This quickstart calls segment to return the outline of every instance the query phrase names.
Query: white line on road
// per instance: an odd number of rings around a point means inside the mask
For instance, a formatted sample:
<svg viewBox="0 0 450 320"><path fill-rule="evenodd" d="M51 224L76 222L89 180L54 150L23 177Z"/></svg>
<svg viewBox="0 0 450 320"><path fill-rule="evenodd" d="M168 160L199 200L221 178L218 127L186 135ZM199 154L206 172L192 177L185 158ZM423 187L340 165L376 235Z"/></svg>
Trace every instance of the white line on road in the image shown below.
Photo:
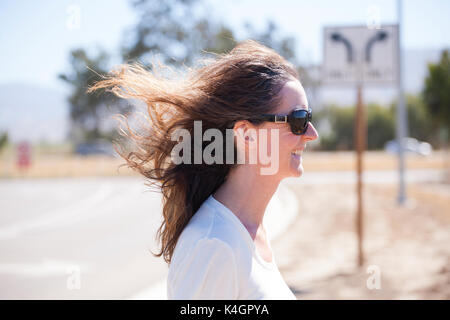
<svg viewBox="0 0 450 320"><path fill-rule="evenodd" d="M0 239L5 238L13 238L18 236L23 232L35 229L59 224L63 221L73 217L79 218L81 212L82 213L91 214L92 210L90 210L109 197L112 191L112 187L108 184L102 184L95 193L78 202L70 204L70 205L64 208L60 208L54 211L37 216L33 219L20 222L0 228Z"/></svg>
<svg viewBox="0 0 450 320"><path fill-rule="evenodd" d="M84 263L54 260L45 260L44 262L31 264L29 263L6 263L0 264L0 274L5 274L9 276L13 275L33 277L45 277L57 275L67 275L73 268L77 268L79 270L83 272L83 274L93 272L93 266L85 263Z"/></svg>

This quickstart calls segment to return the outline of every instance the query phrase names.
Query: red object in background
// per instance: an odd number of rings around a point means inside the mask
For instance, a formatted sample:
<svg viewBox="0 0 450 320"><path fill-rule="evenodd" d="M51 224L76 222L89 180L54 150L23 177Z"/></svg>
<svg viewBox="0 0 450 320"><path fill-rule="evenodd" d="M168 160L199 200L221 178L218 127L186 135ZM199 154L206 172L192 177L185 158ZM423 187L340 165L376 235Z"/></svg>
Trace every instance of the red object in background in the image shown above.
<svg viewBox="0 0 450 320"><path fill-rule="evenodd" d="M27 142L21 142L17 147L17 166L21 169L27 169L31 164L31 151L30 144Z"/></svg>

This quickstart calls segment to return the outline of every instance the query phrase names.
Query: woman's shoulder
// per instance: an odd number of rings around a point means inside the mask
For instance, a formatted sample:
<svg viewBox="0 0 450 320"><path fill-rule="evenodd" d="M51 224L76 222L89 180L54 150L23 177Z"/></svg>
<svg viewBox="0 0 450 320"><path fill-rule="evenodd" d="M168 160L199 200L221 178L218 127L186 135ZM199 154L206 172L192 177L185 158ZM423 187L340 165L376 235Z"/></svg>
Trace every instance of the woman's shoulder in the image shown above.
<svg viewBox="0 0 450 320"><path fill-rule="evenodd" d="M231 245L230 240L236 237L234 233L238 232L232 223L227 219L223 217L217 209L210 204L210 198L208 198L201 206L193 216L185 228L182 233L182 237L191 239L192 242L196 242L201 239L205 240L208 239L214 239Z"/></svg>
<svg viewBox="0 0 450 320"><path fill-rule="evenodd" d="M182 253L184 255L189 254L196 246L203 246L207 244L211 247L229 248L231 251L236 252L242 251L242 247L246 245L245 240L242 236L240 231L233 222L225 217L213 206L211 206L208 198L194 215L182 232L177 242L174 255L178 255Z"/></svg>

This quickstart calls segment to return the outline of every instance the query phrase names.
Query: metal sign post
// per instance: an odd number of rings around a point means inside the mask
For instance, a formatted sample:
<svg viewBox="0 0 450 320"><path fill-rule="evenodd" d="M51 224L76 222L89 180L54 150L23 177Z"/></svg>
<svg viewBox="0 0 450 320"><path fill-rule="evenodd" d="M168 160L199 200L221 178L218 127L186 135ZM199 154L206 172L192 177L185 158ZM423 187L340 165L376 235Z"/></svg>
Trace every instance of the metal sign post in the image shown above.
<svg viewBox="0 0 450 320"><path fill-rule="evenodd" d="M362 88L362 83L357 84L357 97L356 114L354 127L355 137L355 145L357 156L357 204L356 223L356 227L358 242L358 265L362 266L364 262L363 247L363 183L362 179L363 165L363 158L366 142L367 131L365 119L365 111L363 107Z"/></svg>
<svg viewBox="0 0 450 320"><path fill-rule="evenodd" d="M357 238L357 261L359 266L364 265L363 242L363 182L362 178L363 170L363 157L367 139L367 129L365 111L363 105L363 84L375 84L388 85L397 84L398 74L398 29L397 25L383 26L378 29L370 29L365 26L341 27L326 27L324 31L324 62L322 79L324 84L341 85L355 85L357 90L357 98L354 127L354 140L357 159L356 167L357 181L357 209L355 223Z"/></svg>
<svg viewBox="0 0 450 320"><path fill-rule="evenodd" d="M407 135L407 120L404 95L403 90L402 71L401 48L401 44L400 37L401 33L402 7L401 0L397 0L398 30L398 39L397 43L398 49L397 61L398 67L398 102L396 111L396 118L397 124L396 129L397 143L399 147L399 186L397 202L400 204L404 204L406 200L405 184L404 173L405 169L404 150L404 139Z"/></svg>

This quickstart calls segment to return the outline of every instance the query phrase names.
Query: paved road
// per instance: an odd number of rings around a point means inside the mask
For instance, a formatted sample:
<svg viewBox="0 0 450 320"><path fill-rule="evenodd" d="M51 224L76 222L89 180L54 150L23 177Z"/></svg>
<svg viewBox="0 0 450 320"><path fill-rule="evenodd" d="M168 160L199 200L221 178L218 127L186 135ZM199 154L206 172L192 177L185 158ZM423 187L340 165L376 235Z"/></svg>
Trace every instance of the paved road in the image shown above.
<svg viewBox="0 0 450 320"><path fill-rule="evenodd" d="M111 178L0 180L0 299L118 299L127 298L160 281L167 273L167 265L160 259L152 256L148 250L156 250L154 236L160 220L160 194L147 191L141 178ZM305 173L301 179L287 179L286 184L335 183L352 183L356 180L353 172L334 173ZM370 172L364 177L367 183L396 182L397 172ZM410 181L439 180L443 172L423 170L409 173L406 178Z"/></svg>
<svg viewBox="0 0 450 320"><path fill-rule="evenodd" d="M144 191L143 179L131 178L91 178L89 179L74 179L24 180L0 181L0 299L11 298L29 298L60 299L95 298L118 299L125 298L162 277L168 269L161 259L154 258L148 251L156 248L153 237L159 222L160 202L159 194Z"/></svg>

